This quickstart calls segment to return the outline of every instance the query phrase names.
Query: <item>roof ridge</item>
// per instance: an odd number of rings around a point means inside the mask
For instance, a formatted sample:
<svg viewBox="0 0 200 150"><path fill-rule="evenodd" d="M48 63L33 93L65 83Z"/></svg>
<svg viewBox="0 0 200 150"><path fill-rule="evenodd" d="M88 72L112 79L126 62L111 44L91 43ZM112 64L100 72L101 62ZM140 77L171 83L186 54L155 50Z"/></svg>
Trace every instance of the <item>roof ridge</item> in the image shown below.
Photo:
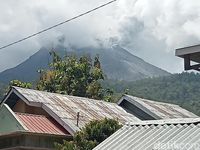
<svg viewBox="0 0 200 150"><path fill-rule="evenodd" d="M154 103L163 104L170 105L179 106L179 105L171 103L158 101L150 99L143 98L131 95L127 95L126 93L125 97L126 96L139 99L139 100L153 102Z"/></svg>
<svg viewBox="0 0 200 150"><path fill-rule="evenodd" d="M16 90L20 89L27 90L32 90L32 91L44 93L53 94L64 96L67 96L77 98L82 98L83 100L87 100L101 102L111 104L115 104L117 103L108 102L103 100L99 100L86 97L83 97L71 95L58 93L52 92L44 91L33 89L24 88L15 86L12 86L12 88L14 88Z"/></svg>
<svg viewBox="0 0 200 150"><path fill-rule="evenodd" d="M196 118L176 118L172 119L158 120L151 120L145 121L133 122L129 122L125 124L128 126L137 126L142 125L140 126L149 125L159 125L174 124L199 124L200 122L200 117Z"/></svg>
<svg viewBox="0 0 200 150"><path fill-rule="evenodd" d="M44 115L34 114L25 113L21 112L14 112L15 114L20 115L33 116L43 117L47 118L49 118Z"/></svg>

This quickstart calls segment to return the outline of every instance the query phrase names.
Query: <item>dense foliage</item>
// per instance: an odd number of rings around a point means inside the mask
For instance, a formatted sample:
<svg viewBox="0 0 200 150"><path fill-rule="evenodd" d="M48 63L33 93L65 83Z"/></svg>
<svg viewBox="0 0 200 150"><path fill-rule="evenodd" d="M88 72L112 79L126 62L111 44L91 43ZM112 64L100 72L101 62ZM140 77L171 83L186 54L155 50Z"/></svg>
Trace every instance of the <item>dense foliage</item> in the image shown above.
<svg viewBox="0 0 200 150"><path fill-rule="evenodd" d="M25 88L30 88L28 89L32 88L32 84L28 82L24 82L17 80L14 80L10 81L9 87L10 86L15 86Z"/></svg>
<svg viewBox="0 0 200 150"><path fill-rule="evenodd" d="M200 74L194 73L189 73L185 72L183 73L170 75L170 76L159 77L157 78L152 78L140 80L134 82L116 81L108 81L104 82L104 86L108 87L113 88L115 92L120 93L125 93L125 92L131 95L134 95L139 97L171 103L178 104L183 107L199 115L200 115L200 83Z"/></svg>
<svg viewBox="0 0 200 150"><path fill-rule="evenodd" d="M39 90L51 92L71 95L91 98L96 99L102 99L109 102L113 101L113 91L109 89L105 88L106 89L102 88L101 81L105 80L104 79L104 76L98 56L95 57L94 61L88 57L84 56L79 57L79 58L75 56L67 56L61 57L58 55L53 51L49 54L52 56L52 63L49 64L50 69L46 70L41 70L39 71L40 75L40 78L38 82L33 84L27 82L23 82L18 80L14 80L10 81L9 87L12 86L16 86L24 88L35 88ZM2 95L0 95L1 99L3 96L4 91L0 91ZM10 88L3 88L3 87L0 89L5 89L6 92Z"/></svg>
<svg viewBox="0 0 200 150"><path fill-rule="evenodd" d="M98 98L98 99L103 97L106 101L113 101L113 98L116 102L124 93L144 98L160 101L172 103L177 104L193 112L198 115L200 115L200 98L199 100L200 94L200 74L195 73L191 73L183 72L185 73L175 74L168 76L161 77L155 78L150 78L131 82L121 81L105 80L100 82L97 80L98 85L94 84L96 83L88 84L87 88L85 86L80 85L85 88L83 93L85 93L87 97ZM12 85L29 88L31 85L28 83L24 83L20 81L16 80L9 83ZM5 92L6 86L0 83L0 98L2 99ZM79 86L73 86L80 79L79 77L77 81L76 78L70 86L74 88L79 90ZM53 88L59 89L60 88L57 84L53 84ZM67 59L74 59L74 61L78 61L78 58L73 57ZM72 90L69 94L73 94L78 95L78 94ZM64 92L60 89L59 93ZM91 94L92 95L88 95L90 90ZM51 89L52 87L47 84L50 88ZM98 96L91 96L96 94ZM53 70L49 70L50 73ZM48 74L48 71L44 72ZM95 88L96 86L100 88L97 90L99 88ZM91 62L90 60L90 65L92 65ZM83 59L88 59L87 57ZM48 79L52 78L46 77ZM114 90L114 95L112 94ZM50 83L49 81L46 83ZM79 64L78 62L75 63Z"/></svg>
<svg viewBox="0 0 200 150"><path fill-rule="evenodd" d="M62 144L56 144L56 149L61 150L91 150L100 143L116 131L122 126L115 120L106 118L102 120L97 121L99 120L92 121L83 128L78 132L76 133L73 139L73 141L64 141L64 143Z"/></svg>
<svg viewBox="0 0 200 150"><path fill-rule="evenodd" d="M54 52L53 51L49 54L51 54L53 58L51 65L50 63L50 70L40 71L40 79L38 83L37 84L37 89L46 91L71 95L77 96L86 97L97 99L103 99L106 94L108 94L108 96L112 94L109 90L104 90L101 85L100 81L104 79L104 75L102 70L98 56L96 56L94 62L89 58L85 56L80 56L82 57L78 58L74 56L66 56L62 58ZM105 97L106 101L110 101L109 97Z"/></svg>

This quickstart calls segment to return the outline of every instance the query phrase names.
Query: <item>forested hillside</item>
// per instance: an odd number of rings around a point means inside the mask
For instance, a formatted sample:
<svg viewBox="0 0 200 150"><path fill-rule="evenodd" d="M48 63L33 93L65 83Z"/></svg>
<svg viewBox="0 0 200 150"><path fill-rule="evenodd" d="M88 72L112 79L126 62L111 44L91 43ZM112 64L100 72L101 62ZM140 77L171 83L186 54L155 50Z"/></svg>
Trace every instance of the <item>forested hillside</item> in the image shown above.
<svg viewBox="0 0 200 150"><path fill-rule="evenodd" d="M107 89L113 89L114 93L114 97L115 101L119 100L120 97L125 93L136 96L153 100L161 101L171 103L177 104L193 112L198 115L200 115L200 74L196 73L187 73L186 72L179 74L175 74L168 76L159 77L140 80L130 82L126 81L107 80L103 81L103 88ZM0 84L0 98L2 99L5 92L5 89L7 89L7 86Z"/></svg>
<svg viewBox="0 0 200 150"><path fill-rule="evenodd" d="M119 95L125 93L123 92L127 92L131 95L132 95L149 99L178 104L183 107L199 115L200 115L200 74L194 73L183 73L179 74L175 74L168 76L155 78L151 78L132 82L118 81L105 81L104 86L112 88Z"/></svg>

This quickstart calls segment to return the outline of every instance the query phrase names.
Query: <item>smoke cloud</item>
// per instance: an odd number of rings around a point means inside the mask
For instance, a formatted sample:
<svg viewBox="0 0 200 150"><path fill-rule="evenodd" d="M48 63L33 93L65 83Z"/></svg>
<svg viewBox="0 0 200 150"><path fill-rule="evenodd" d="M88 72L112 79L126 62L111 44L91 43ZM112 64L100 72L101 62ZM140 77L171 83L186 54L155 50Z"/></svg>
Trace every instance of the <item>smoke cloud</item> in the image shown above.
<svg viewBox="0 0 200 150"><path fill-rule="evenodd" d="M129 50L132 53L157 66L172 72L181 72L183 68L182 60L174 56L174 52L175 48L182 47L199 43L200 39L200 32L199 28L200 18L200 1L194 0L138 0L118 0L117 2L81 18L73 21L33 38L0 51L0 71L13 67L26 59L38 50L42 46L51 44L53 45L58 37L64 36L66 44L74 45L78 47L97 46L99 41L103 41L105 43L108 41L113 40ZM51 0L44 0L40 1L30 0L17 0L19 1L10 0L4 1L2 0L0 7L1 11L0 16L0 46L2 46L53 25L107 2L106 0L102 1L92 0L78 0L74 1L68 0L61 0L57 1Z"/></svg>

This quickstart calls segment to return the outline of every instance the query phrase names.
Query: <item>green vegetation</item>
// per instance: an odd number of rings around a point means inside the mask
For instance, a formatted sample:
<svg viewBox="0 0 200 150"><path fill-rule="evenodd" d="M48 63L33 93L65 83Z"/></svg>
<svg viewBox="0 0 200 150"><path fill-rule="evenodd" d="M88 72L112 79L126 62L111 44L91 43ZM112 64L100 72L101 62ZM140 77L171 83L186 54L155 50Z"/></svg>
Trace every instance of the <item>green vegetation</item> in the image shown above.
<svg viewBox="0 0 200 150"><path fill-rule="evenodd" d="M188 73L186 72L178 74L175 74L168 76L154 78L150 78L131 82L123 81L104 80L103 74L98 57L96 57L94 63L89 58L85 57L75 58L77 57L69 57L61 58L54 53L52 57L56 57L51 65L51 70L42 71L41 74L40 80L37 85L38 90L46 90L51 92L55 92L92 98L99 99L103 99L107 101L117 101L124 94L128 94L136 96L153 100L171 103L177 104L188 110L193 112L198 115L200 115L200 78L200 74L196 73ZM15 80L10 83L12 85L29 88L31 87L31 84L22 82L17 80ZM0 98L2 99L6 91L6 86L0 83Z"/></svg>
<svg viewBox="0 0 200 150"><path fill-rule="evenodd" d="M9 86L4 84L0 83L0 101L1 101L10 88L10 86L16 86L24 88L32 88L32 84L27 82L23 82L18 80L12 80L11 82L10 80Z"/></svg>
<svg viewBox="0 0 200 150"><path fill-rule="evenodd" d="M128 94L144 98L177 104L196 114L200 115L200 83L200 74L194 73L183 73L160 77L154 78L150 78L131 82L123 81L104 80L104 76L98 56L93 61L91 58L83 56L79 57L71 56L66 56L62 57L58 56L55 52L51 52L52 60L49 70L40 71L40 79L37 83L33 83L33 88L38 88L36 89L72 95L92 98L97 99L103 99L110 102L119 100L120 97L124 94ZM15 81L11 81L10 85L13 85L27 88L31 88L31 84L22 82L17 80L13 80ZM7 89L5 85L0 84L0 98L2 99Z"/></svg>
<svg viewBox="0 0 200 150"><path fill-rule="evenodd" d="M125 93L136 96L149 99L165 102L177 104L193 112L198 115L200 115L200 84L200 74L194 73L189 73L183 72L185 73L175 74L168 76L154 78L150 78L136 81L132 82L118 81L105 81L103 86L111 88L119 95Z"/></svg>
<svg viewBox="0 0 200 150"><path fill-rule="evenodd" d="M112 134L120 128L121 128L121 125L116 120L110 119L105 118L105 119L97 121L98 120L92 121L83 128L78 132L76 133L73 139L73 141L64 141L64 143L62 144L56 144L56 149L61 150L91 150L96 146L103 141Z"/></svg>
<svg viewBox="0 0 200 150"><path fill-rule="evenodd" d="M27 82L23 82L18 80L12 80L12 82L11 80L9 85L11 86L15 86L25 88L30 88L28 89L32 88L32 84Z"/></svg>
<svg viewBox="0 0 200 150"><path fill-rule="evenodd" d="M61 57L53 51L49 54L52 56L52 63L48 64L50 69L46 70L41 70L39 71L40 75L40 78L38 82L33 84L27 82L23 82L18 80L11 80L9 86L16 86L24 88L35 88L39 90L51 92L71 95L96 99L102 99L109 102L113 101L113 91L109 89L105 88L106 89L102 88L101 81L105 80L104 79L104 76L98 56L95 57L94 61L92 61L89 57L83 56L82 56L78 58L75 56L67 56ZM6 91L8 91L8 87Z"/></svg>
<svg viewBox="0 0 200 150"><path fill-rule="evenodd" d="M38 83L37 84L37 89L46 91L77 96L86 97L96 99L104 99L107 101L111 101L111 99L112 91L105 89L102 88L100 81L104 80L104 76L98 56L95 57L94 62L88 57L84 56L82 56L78 58L74 56L66 56L62 58L54 52L49 53L52 55L52 62L50 65L50 70L42 71L40 71L40 79Z"/></svg>

